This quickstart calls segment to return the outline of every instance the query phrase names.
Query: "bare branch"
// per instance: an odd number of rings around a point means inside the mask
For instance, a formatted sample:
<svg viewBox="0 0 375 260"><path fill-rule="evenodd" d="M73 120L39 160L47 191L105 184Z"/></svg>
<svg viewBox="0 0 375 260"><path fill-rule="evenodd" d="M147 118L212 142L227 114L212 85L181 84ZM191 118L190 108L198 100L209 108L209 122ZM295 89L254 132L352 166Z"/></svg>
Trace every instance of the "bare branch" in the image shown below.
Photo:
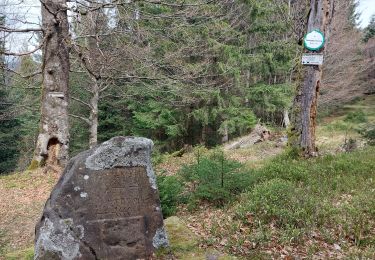
<svg viewBox="0 0 375 260"><path fill-rule="evenodd" d="M85 122L89 125L90 125L90 121L88 119L78 115L70 114L68 115L74 118L80 119Z"/></svg>
<svg viewBox="0 0 375 260"><path fill-rule="evenodd" d="M142 1L150 4L154 4L167 6L172 7L180 7L178 8L185 7L190 7L206 5L214 2L214 0L207 1L202 3L192 4L188 4L183 1L179 4L175 4L163 2L159 0L152 1L144 0Z"/></svg>
<svg viewBox="0 0 375 260"><path fill-rule="evenodd" d="M26 52L21 53L13 52L2 52L1 54L8 56L24 56L29 55L37 51L42 48L43 44L40 45L36 48L33 50Z"/></svg>
<svg viewBox="0 0 375 260"><path fill-rule="evenodd" d="M13 33L19 33L36 32L43 32L43 29L41 28L33 28L17 29L12 29L7 27L1 26L0 27L0 31L8 32Z"/></svg>
<svg viewBox="0 0 375 260"><path fill-rule="evenodd" d="M42 73L43 72L39 70L35 72L25 75L22 74L14 70L9 68L6 68L4 69L19 76L23 78L29 78L33 77Z"/></svg>
<svg viewBox="0 0 375 260"><path fill-rule="evenodd" d="M73 97L70 98L86 106L90 109L92 109L92 106L89 104L77 98Z"/></svg>

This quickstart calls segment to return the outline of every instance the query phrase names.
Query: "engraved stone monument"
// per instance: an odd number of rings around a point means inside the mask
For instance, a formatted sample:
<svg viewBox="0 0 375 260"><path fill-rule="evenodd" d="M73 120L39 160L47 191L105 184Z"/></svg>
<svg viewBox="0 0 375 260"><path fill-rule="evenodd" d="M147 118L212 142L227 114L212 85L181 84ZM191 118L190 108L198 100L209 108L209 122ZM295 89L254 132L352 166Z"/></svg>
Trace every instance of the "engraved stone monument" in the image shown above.
<svg viewBox="0 0 375 260"><path fill-rule="evenodd" d="M143 138L127 137L115 137L99 146L79 154L70 161L46 203L42 216L36 227L35 252L35 259L122 259L149 259L157 248L168 246L168 242L164 228L158 192L154 173L151 164L151 152L153 144L151 140Z"/></svg>

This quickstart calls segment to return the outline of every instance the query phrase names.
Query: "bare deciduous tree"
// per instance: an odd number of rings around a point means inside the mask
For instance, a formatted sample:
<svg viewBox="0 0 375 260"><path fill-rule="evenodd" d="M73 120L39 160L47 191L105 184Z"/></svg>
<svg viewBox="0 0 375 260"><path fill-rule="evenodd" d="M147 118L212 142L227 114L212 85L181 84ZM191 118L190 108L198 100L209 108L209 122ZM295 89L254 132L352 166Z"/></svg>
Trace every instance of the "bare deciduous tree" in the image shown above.
<svg viewBox="0 0 375 260"><path fill-rule="evenodd" d="M44 34L42 75L43 75L43 82L41 112L40 130L35 151L34 160L39 164L46 159L49 164L63 166L68 162L69 142L68 103L69 59L69 48L68 50L69 34L67 12L68 7L65 0L42 0L42 26Z"/></svg>

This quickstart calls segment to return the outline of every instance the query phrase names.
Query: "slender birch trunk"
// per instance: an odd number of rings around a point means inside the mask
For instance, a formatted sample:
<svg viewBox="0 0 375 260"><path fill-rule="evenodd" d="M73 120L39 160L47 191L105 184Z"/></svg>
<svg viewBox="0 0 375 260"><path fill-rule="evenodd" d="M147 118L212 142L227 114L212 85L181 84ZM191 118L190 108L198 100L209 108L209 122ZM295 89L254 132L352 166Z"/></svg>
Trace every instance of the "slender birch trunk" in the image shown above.
<svg viewBox="0 0 375 260"><path fill-rule="evenodd" d="M98 113L99 93L99 87L96 79L92 79L93 83L92 88L92 96L90 100L90 114L89 118L90 126L89 144L90 148L94 147L97 143L98 127Z"/></svg>

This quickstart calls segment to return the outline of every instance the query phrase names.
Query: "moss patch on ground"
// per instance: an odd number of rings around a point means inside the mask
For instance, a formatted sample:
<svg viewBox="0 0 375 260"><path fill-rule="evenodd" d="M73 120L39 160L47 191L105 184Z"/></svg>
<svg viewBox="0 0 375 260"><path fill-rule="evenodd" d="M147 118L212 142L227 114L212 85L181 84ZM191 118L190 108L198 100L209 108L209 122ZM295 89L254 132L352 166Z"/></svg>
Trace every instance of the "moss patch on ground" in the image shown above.
<svg viewBox="0 0 375 260"><path fill-rule="evenodd" d="M170 249L173 256L178 259L185 260L203 260L210 259L221 260L225 260L238 259L238 258L224 254L212 249L204 250L199 247L199 237L192 232L181 219L175 216L173 216L168 218L164 221L168 236L170 244ZM162 259L168 259L168 255L160 255L159 258Z"/></svg>
<svg viewBox="0 0 375 260"><path fill-rule="evenodd" d="M5 259L8 260L33 260L34 258L34 247L30 247L25 249L12 252L5 255Z"/></svg>

